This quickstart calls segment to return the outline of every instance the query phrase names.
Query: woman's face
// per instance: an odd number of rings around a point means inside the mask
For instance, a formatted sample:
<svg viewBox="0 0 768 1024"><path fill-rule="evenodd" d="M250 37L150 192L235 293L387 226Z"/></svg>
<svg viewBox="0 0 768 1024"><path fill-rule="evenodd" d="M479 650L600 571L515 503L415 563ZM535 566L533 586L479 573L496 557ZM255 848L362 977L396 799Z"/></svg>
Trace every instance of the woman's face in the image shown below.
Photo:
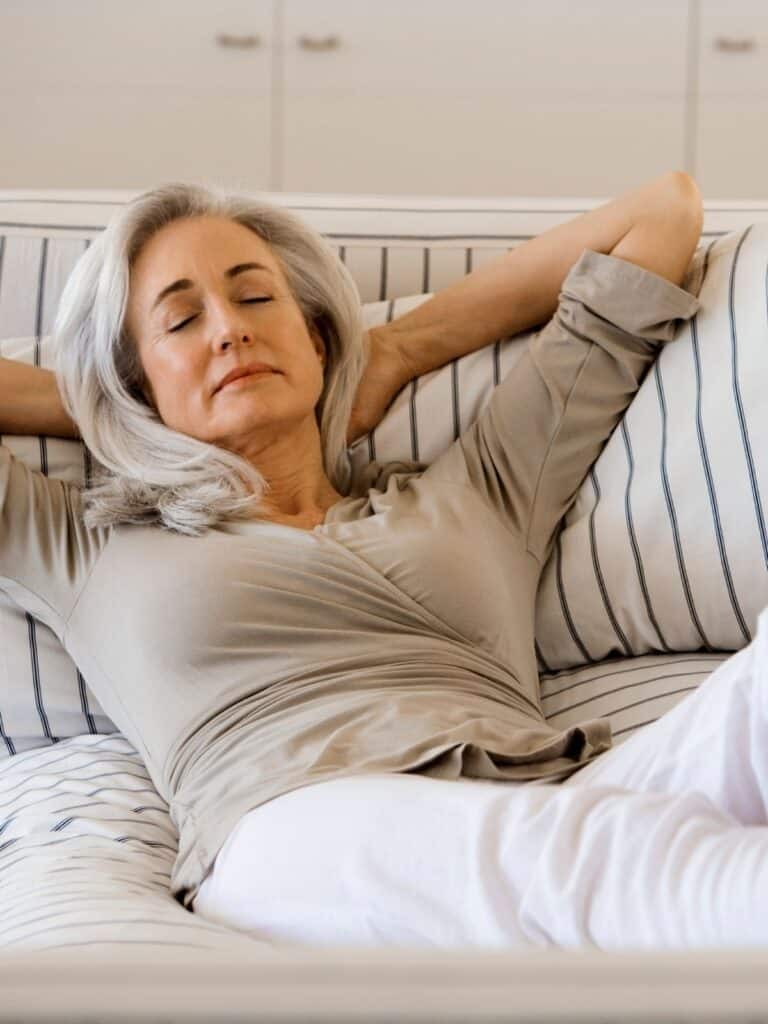
<svg viewBox="0 0 768 1024"><path fill-rule="evenodd" d="M308 329L299 307L290 292L280 264L267 243L249 229L225 218L198 217L173 222L156 233L140 252L131 269L126 326L137 347L160 418L171 429L248 456L296 432L310 416L316 430L314 410L322 391L325 349L318 331ZM216 390L222 378L235 367L254 361L267 364L274 372L249 377L239 383ZM261 268L245 267L256 262Z"/></svg>

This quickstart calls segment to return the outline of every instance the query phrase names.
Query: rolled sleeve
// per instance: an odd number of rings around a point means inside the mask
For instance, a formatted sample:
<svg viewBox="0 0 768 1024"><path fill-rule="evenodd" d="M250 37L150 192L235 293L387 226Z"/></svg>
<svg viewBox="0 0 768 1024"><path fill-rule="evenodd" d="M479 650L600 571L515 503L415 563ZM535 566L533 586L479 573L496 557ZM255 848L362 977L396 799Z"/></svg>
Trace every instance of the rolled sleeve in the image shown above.
<svg viewBox="0 0 768 1024"><path fill-rule="evenodd" d="M564 280L555 314L531 339L527 349L497 387L484 411L443 456L445 472L463 471L505 519L510 528L522 535L527 551L543 563L548 556L555 529L575 497L579 487L636 392L662 344L673 340L701 305L693 293L652 272L618 257L585 250Z"/></svg>

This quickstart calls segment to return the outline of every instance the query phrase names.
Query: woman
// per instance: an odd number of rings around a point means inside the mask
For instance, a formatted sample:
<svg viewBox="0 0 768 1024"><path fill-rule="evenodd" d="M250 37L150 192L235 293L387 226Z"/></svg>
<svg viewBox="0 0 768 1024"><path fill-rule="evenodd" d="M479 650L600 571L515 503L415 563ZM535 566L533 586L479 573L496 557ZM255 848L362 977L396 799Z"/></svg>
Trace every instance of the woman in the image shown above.
<svg viewBox="0 0 768 1024"><path fill-rule="evenodd" d="M64 291L55 326L58 382L64 408L106 474L84 492L32 472L3 452L4 572L20 602L54 627L112 719L141 753L181 836L170 888L179 902L208 917L272 940L333 944L670 946L765 942L768 926L750 913L766 892L767 829L740 826L721 781L736 777L749 760L742 751L717 774L699 751L653 775L654 730L610 753L610 729L602 719L558 732L541 716L533 639L533 599L559 521L658 351L699 308L695 295L681 287L701 233L701 197L689 176L674 172L532 240L365 341L355 287L327 244L289 213L252 200L173 184L144 194L127 206L81 258ZM431 467L373 463L362 480L350 481L346 445L359 429L370 429L407 378L551 317L471 427ZM709 680L687 705L689 716L709 701ZM765 807L754 797L748 811L764 826ZM691 842L706 861L681 856ZM750 648L728 663L749 666ZM357 388L358 425L348 422ZM676 727L674 711L655 732Z"/></svg>

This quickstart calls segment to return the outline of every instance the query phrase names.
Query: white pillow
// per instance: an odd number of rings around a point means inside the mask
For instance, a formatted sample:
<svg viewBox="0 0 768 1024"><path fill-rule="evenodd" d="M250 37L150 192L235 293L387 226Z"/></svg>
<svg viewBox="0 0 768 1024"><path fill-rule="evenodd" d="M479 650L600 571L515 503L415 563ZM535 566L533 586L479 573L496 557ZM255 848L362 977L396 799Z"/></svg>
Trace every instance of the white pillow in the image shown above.
<svg viewBox="0 0 768 1024"><path fill-rule="evenodd" d="M537 603L536 632L539 650L546 671L602 660L613 655L631 656L654 652L742 649L753 636L758 614L768 602L768 352L766 269L768 265L768 221L724 236L700 251L704 275L699 294L701 308L673 342L666 345L585 481L566 517L550 560L544 570Z"/></svg>

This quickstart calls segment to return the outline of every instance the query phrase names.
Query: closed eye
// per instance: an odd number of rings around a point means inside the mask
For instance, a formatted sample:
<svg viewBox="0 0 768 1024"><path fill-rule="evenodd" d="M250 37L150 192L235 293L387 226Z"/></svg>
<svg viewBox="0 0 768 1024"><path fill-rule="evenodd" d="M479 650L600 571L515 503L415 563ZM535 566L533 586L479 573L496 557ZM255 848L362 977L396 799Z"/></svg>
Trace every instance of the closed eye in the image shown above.
<svg viewBox="0 0 768 1024"><path fill-rule="evenodd" d="M173 333L182 329L196 317L193 316L168 329L168 333ZM271 298L267 297L261 297L259 298L254 298L243 300L241 301L245 304L252 303L262 303L271 301Z"/></svg>

